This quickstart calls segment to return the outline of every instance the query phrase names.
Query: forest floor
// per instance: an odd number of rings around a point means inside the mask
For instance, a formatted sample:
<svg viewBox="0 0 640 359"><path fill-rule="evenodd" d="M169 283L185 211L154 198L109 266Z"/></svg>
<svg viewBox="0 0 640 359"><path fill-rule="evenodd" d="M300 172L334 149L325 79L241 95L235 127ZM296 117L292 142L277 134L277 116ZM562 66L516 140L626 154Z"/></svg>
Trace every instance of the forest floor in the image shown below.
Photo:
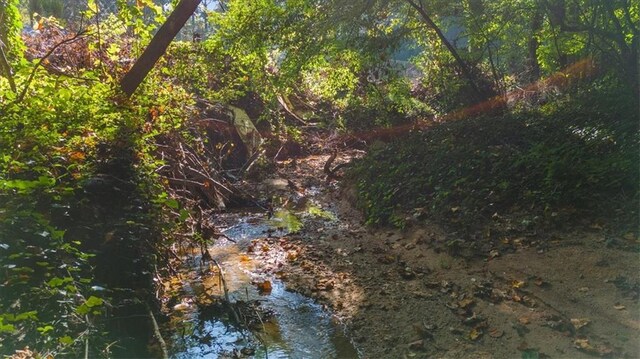
<svg viewBox="0 0 640 359"><path fill-rule="evenodd" d="M336 214L337 219L309 222L296 234L256 239L254 256L263 263L261 271L278 276L286 283L288 289L313 298L330 309L344 323L348 335L364 358L535 358L640 357L640 324L638 254L610 247L604 230L598 224L577 229L569 223L565 229L539 232L536 238L502 238L514 244L508 254L493 250L487 256L467 258L449 254L444 245L451 236L443 226L423 220L403 229L365 227L361 213L353 206L355 197L352 190L342 188L336 183L327 184L322 169L329 155L316 155L300 159L280 162L269 180L247 185L256 191L274 193L304 202L309 196ZM344 151L335 162L345 162L355 155L355 151ZM536 242L545 242L544 246L530 245ZM628 242L637 238L623 238Z"/></svg>

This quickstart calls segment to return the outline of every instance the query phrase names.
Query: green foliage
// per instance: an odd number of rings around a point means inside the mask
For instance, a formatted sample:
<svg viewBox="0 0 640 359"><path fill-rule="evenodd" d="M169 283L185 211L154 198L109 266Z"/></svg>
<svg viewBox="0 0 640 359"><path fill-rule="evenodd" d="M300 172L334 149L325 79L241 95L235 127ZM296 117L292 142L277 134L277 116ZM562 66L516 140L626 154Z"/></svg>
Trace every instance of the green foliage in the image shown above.
<svg viewBox="0 0 640 359"><path fill-rule="evenodd" d="M518 112L503 116L467 119L435 126L421 133L413 133L387 147L374 150L355 166L351 174L358 187L361 205L365 210L369 224L402 223L402 219L415 208L426 208L436 217L472 225L481 225L494 214L524 208L541 215L547 215L562 208L571 208L607 217L622 210L630 219L634 211L626 212L638 198L639 173L637 153L638 139L638 121L637 104L630 90L611 78L607 77L575 89L572 93L547 104L538 111Z"/></svg>
<svg viewBox="0 0 640 359"><path fill-rule="evenodd" d="M109 352L101 352L109 343L110 335L105 335L110 322L104 318L135 300L145 299L139 294L151 285L152 231L161 227L154 223L162 205L175 208L175 200L167 199L153 210L150 201L163 191L155 170L163 164L154 157L156 137L178 128L188 113L187 108L192 102L179 86L168 86L154 72L133 101L120 98L114 90L115 81L111 75L104 77L100 67L79 69L73 76L61 76L50 74L44 66L35 71L37 80L29 88L23 101L18 101L5 82L0 83L0 192L0 281L4 284L0 296L0 354L10 354L27 346L41 354L53 353L75 357L82 355L86 337L91 341L90 356L108 356ZM15 74L16 83L23 84L34 69L33 64L24 64ZM115 43L126 54L125 38ZM114 49L112 61L118 62L120 53ZM130 287L142 290L134 298Z"/></svg>
<svg viewBox="0 0 640 359"><path fill-rule="evenodd" d="M19 0L0 0L0 39L5 46L4 51L7 55L9 61L14 61L22 59L24 48L21 38L22 24L21 16L18 8Z"/></svg>

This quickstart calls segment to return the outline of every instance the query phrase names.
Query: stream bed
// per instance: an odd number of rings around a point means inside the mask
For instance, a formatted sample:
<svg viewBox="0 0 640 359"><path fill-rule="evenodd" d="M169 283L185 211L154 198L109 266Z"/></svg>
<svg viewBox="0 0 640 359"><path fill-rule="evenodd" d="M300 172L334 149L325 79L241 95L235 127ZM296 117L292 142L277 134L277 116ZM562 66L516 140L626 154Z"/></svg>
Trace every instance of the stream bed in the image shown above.
<svg viewBox="0 0 640 359"><path fill-rule="evenodd" d="M359 358L358 352L344 332L343 325L328 311L308 297L289 291L281 280L259 270L263 264L250 253L261 249L252 248L252 241L258 238L272 237L276 239L302 228L303 222L337 220L334 215L315 206L306 205L302 211L277 210L269 220L264 213L230 213L220 215L218 220L227 239L221 238L206 249L214 261L203 261L200 249L185 256L184 265L177 277L172 279L174 288L179 287L178 302L174 304L168 331L172 333L170 338L172 358ZM232 305L224 304L225 294ZM238 322L245 324L239 327ZM219 275L221 269L224 276Z"/></svg>

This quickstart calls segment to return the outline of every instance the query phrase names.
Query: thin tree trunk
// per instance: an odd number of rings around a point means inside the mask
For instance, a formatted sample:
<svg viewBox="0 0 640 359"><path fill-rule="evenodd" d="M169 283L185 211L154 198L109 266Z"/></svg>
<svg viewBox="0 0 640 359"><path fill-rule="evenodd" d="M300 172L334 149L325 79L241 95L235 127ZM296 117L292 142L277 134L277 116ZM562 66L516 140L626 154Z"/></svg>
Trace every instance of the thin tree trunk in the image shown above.
<svg viewBox="0 0 640 359"><path fill-rule="evenodd" d="M440 40L450 52L462 73L477 96L479 101L485 100L491 97L491 95L486 93L479 88L476 81L476 77L472 72L469 65L463 60L456 49L448 40L442 31L429 16L420 2L420 4L413 0L406 0L408 4L412 6L418 13L423 20L437 35Z"/></svg>
<svg viewBox="0 0 640 359"><path fill-rule="evenodd" d="M527 45L528 51L527 66L528 74L528 78L531 82L535 82L539 79L541 74L540 70L540 66L538 62L537 56L537 52L539 47L539 42L536 35L541 30L543 23L543 14L538 5L531 18L531 33L530 38Z"/></svg>
<svg viewBox="0 0 640 359"><path fill-rule="evenodd" d="M195 11L202 0L181 0L169 17L155 35L143 53L133 66L122 79L120 83L123 92L130 96L133 94L160 58L165 52L171 42L182 28Z"/></svg>
<svg viewBox="0 0 640 359"><path fill-rule="evenodd" d="M4 46L3 42L0 39L0 76L4 75L7 79L9 83L11 90L15 93L17 93L17 88L13 76L11 67L8 61L3 48Z"/></svg>

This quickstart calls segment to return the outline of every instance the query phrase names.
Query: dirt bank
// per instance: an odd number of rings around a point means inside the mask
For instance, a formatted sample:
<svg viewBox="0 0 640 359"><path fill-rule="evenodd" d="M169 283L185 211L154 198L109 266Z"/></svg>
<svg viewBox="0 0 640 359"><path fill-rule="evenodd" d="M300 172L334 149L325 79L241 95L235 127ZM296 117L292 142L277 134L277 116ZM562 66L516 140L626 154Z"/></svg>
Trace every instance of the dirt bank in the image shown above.
<svg viewBox="0 0 640 359"><path fill-rule="evenodd" d="M254 255L265 262L263 270L281 277L290 289L314 298L331 308L343 322L364 358L535 358L640 357L638 338L640 331L638 254L607 247L609 242L600 227L545 234L543 238L501 238L510 244L508 252L490 251L486 257L467 259L449 255L446 250L447 233L439 225L422 222L403 230L366 228L358 211L351 206L351 196L334 184L326 185L322 171L327 156L313 156L302 160L281 163L276 175L286 186L280 186L277 191L295 193L302 199L311 188L315 198L336 212L338 220L315 221L307 224L298 234L256 240ZM546 243L542 247L529 244L536 241ZM620 238L630 242L636 238Z"/></svg>

